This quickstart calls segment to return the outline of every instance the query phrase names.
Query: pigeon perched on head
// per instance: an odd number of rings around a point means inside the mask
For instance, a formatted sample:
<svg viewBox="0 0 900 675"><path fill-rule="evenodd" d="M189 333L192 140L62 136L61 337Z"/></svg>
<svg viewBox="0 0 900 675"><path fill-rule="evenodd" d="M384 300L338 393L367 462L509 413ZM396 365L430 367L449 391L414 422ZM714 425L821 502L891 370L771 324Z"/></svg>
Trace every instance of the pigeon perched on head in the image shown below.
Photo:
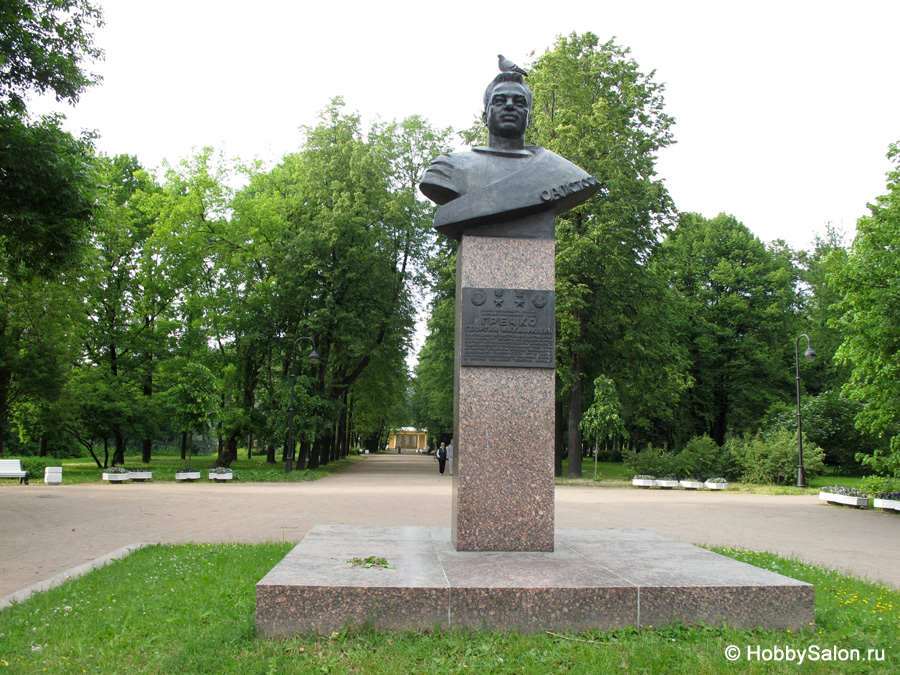
<svg viewBox="0 0 900 675"><path fill-rule="evenodd" d="M527 77L526 71L510 60L506 58L501 54L498 54L498 64L501 72L514 72Z"/></svg>

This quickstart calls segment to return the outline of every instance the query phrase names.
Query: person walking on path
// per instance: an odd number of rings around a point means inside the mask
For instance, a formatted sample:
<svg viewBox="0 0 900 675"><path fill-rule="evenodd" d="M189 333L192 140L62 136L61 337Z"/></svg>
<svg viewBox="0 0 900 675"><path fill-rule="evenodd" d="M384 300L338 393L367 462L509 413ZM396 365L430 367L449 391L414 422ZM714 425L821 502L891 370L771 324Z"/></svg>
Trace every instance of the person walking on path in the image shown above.
<svg viewBox="0 0 900 675"><path fill-rule="evenodd" d="M447 449L442 441L439 447L437 454L437 459L439 466L439 473L442 477L444 474L447 458Z"/></svg>
<svg viewBox="0 0 900 675"><path fill-rule="evenodd" d="M453 445L453 440L452 437L446 449L447 451L447 456L449 473L452 477L453 473L453 454L454 450Z"/></svg>

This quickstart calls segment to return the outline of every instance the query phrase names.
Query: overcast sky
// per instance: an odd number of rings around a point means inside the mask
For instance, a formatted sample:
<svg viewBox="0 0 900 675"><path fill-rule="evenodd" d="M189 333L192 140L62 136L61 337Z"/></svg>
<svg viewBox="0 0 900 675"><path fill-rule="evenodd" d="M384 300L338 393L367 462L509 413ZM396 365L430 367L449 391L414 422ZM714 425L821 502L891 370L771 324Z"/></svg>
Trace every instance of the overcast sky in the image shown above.
<svg viewBox="0 0 900 675"><path fill-rule="evenodd" d="M740 2L583 0L506 3L405 0L315 2L299 0L97 0L104 9L106 25L96 36L107 57L92 68L105 79L66 111L69 129L97 129L102 152L133 154L151 170L166 159L174 163L206 144L222 148L230 157L276 159L299 148L299 125L310 125L332 97L339 95L365 119L399 119L417 113L439 127L467 128L479 110L482 89L496 72L496 54L501 53L522 65L549 48L558 36L589 31L628 47L644 72L656 70L656 80L666 85L666 111L676 118L674 146L661 152L658 167L678 208L712 217L721 212L733 214L765 242L781 237L794 247L807 247L828 220L844 227L850 236L867 203L885 191L887 144L900 140L900 87L897 83L897 29L900 24L900 3L893 0Z"/></svg>

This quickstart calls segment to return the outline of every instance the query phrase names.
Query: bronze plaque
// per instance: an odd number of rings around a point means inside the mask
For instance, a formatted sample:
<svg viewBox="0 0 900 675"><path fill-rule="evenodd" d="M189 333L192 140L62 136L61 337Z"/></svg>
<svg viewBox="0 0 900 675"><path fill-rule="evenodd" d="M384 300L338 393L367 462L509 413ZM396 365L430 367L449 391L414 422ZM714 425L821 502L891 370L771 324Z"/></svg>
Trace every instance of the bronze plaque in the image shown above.
<svg viewBox="0 0 900 675"><path fill-rule="evenodd" d="M461 366L489 366L555 368L555 291L482 288L464 288L462 290L462 321Z"/></svg>

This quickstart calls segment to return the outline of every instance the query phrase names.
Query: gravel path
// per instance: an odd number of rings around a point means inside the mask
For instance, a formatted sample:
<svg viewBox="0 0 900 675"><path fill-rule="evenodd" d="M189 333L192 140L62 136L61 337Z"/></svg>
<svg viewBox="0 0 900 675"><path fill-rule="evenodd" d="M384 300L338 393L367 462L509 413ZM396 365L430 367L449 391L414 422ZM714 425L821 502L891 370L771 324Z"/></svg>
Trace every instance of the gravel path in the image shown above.
<svg viewBox="0 0 900 675"><path fill-rule="evenodd" d="M35 481L28 487L7 482L0 486L0 598L135 543L298 541L316 524L450 526L452 477L439 477L436 464L429 455L369 455L344 471L312 483L282 484L250 483L207 484L139 483L120 485L99 484L46 486ZM814 496L778 496L675 490L649 490L559 486L556 490L556 527L561 528L610 528L641 527L684 542L772 551L900 587L900 516L824 505Z"/></svg>

